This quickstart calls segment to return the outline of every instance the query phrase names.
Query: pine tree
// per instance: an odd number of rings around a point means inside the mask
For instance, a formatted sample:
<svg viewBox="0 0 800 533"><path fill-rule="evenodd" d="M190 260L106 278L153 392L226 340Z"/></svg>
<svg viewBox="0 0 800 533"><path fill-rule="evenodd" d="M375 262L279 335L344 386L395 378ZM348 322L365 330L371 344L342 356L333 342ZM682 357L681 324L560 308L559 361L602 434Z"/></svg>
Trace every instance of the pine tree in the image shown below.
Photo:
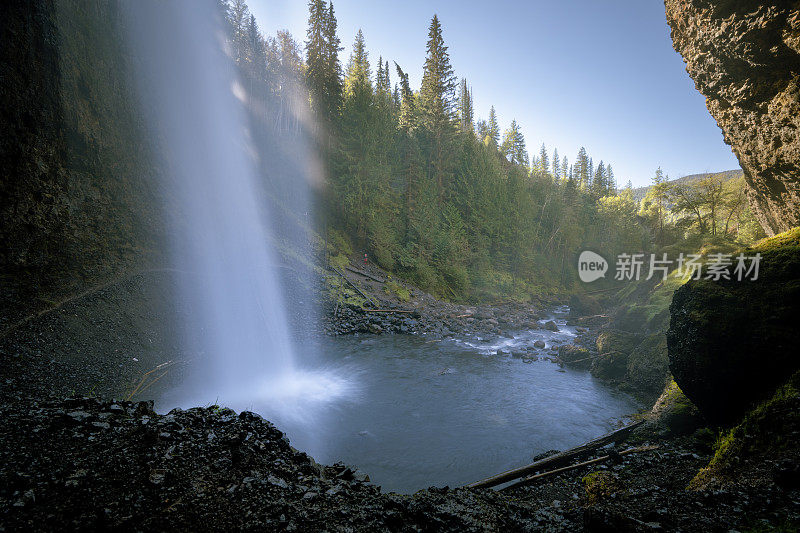
<svg viewBox="0 0 800 533"><path fill-rule="evenodd" d="M611 164L606 165L606 178L608 194L616 194L617 190L617 186Z"/></svg>
<svg viewBox="0 0 800 533"><path fill-rule="evenodd" d="M486 138L488 138L489 144L495 148L499 147L500 137L500 129L496 113L494 106L492 106L490 110L487 126L488 127L487 134Z"/></svg>
<svg viewBox="0 0 800 533"><path fill-rule="evenodd" d="M390 106L392 97L391 92L391 83L389 78L388 65L388 60L386 63L386 68L384 68L382 57L379 57L378 65L376 71L376 85L375 87L376 101L384 105L388 108Z"/></svg>
<svg viewBox="0 0 800 533"><path fill-rule="evenodd" d="M473 121L474 115L471 89L467 86L467 81L464 77L461 82L459 92L458 115L458 120L459 130L463 133L473 135L475 131Z"/></svg>
<svg viewBox="0 0 800 533"><path fill-rule="evenodd" d="M525 146L525 140L515 119L511 123L504 135L503 142L501 146L501 151L511 163L526 166L528 165L528 155Z"/></svg>
<svg viewBox="0 0 800 533"><path fill-rule="evenodd" d="M324 34L325 38L326 66L326 84L325 88L326 104L326 110L330 118L337 116L341 106L343 89L342 76L342 69L339 57L339 53L342 49L340 40L337 34L337 21L335 15L333 2L331 1L328 7L328 11L325 23L325 29Z"/></svg>
<svg viewBox="0 0 800 533"><path fill-rule="evenodd" d="M562 178L566 180L569 176L569 168L567 156L564 156L562 162L561 166L562 172Z"/></svg>
<svg viewBox="0 0 800 533"><path fill-rule="evenodd" d="M442 30L437 16L435 14L429 27L429 36L420 92L420 110L422 125L428 134L430 154L430 173L436 184L438 201L440 206L444 203L444 196L449 180L453 154L452 145L456 131L454 124L454 112L456 80L442 35Z"/></svg>
<svg viewBox="0 0 800 533"><path fill-rule="evenodd" d="M420 91L420 101L424 124L428 129L441 135L450 128L454 117L454 108L456 85L456 79L451 66L448 52L443 40L441 27L438 18L435 14L429 27L426 59L423 71L422 85Z"/></svg>
<svg viewBox="0 0 800 533"><path fill-rule="evenodd" d="M414 95L410 87L408 75L403 71L399 65L395 62L396 71L397 71L400 83L400 101L399 124L400 128L408 131L413 127L415 120L415 114L416 108Z"/></svg>
<svg viewBox="0 0 800 533"><path fill-rule="evenodd" d="M326 104L326 94L328 60L327 55L325 34L327 27L327 7L324 0L310 0L308 5L309 11L307 38L305 45L306 59L306 81L310 97L312 110L321 116L327 113Z"/></svg>
<svg viewBox="0 0 800 533"><path fill-rule="evenodd" d="M538 164L538 168L541 175L547 175L549 172L549 158L545 144L544 143L541 145Z"/></svg>
<svg viewBox="0 0 800 533"><path fill-rule="evenodd" d="M362 31L359 28L350 58L345 79L345 96L352 98L358 91L367 91L372 92L371 74L368 56Z"/></svg>
<svg viewBox="0 0 800 533"><path fill-rule="evenodd" d="M560 160L557 148L554 151L552 161L552 174L554 179L558 179L561 173L560 168L561 160Z"/></svg>
<svg viewBox="0 0 800 533"><path fill-rule="evenodd" d="M589 185L589 160L585 148L582 146L579 150L574 166L574 177L578 189L583 190L587 189Z"/></svg>
<svg viewBox="0 0 800 533"><path fill-rule="evenodd" d="M599 197L607 194L608 190L606 176L605 166L602 160L601 160L594 174L593 183L593 191L595 195Z"/></svg>

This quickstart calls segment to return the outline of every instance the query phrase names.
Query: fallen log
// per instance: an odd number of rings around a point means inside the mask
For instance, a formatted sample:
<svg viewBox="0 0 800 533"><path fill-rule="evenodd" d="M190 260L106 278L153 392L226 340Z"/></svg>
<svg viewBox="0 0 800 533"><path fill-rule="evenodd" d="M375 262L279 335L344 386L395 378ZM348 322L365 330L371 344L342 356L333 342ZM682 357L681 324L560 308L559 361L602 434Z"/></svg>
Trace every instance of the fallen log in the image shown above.
<svg viewBox="0 0 800 533"><path fill-rule="evenodd" d="M576 447L525 466L514 469L465 485L466 488L489 488L510 481L514 480L535 472L539 472L547 468L559 467L570 463L589 454L599 448L612 443L617 444L623 442L628 436L632 430L641 425L645 421L640 421L609 433Z"/></svg>
<svg viewBox="0 0 800 533"><path fill-rule="evenodd" d="M368 301L373 307L378 308L374 301L350 280L344 273L340 271L335 267L331 265L330 268L345 280L354 290Z"/></svg>
<svg viewBox="0 0 800 533"><path fill-rule="evenodd" d="M541 478L586 466L606 461L611 459L612 455L606 455L601 457L568 466L555 469L526 477L502 488L499 490L503 491L525 485ZM641 452L655 450L660 446L651 445L632 448L619 452L620 456Z"/></svg>
<svg viewBox="0 0 800 533"><path fill-rule="evenodd" d="M362 309L366 312L379 313L413 313L417 312L416 310L396 309Z"/></svg>
<svg viewBox="0 0 800 533"><path fill-rule="evenodd" d="M372 280L383 283L385 280L372 275L368 273L358 269L353 268L348 266L349 267L345 267L348 271L352 272Z"/></svg>

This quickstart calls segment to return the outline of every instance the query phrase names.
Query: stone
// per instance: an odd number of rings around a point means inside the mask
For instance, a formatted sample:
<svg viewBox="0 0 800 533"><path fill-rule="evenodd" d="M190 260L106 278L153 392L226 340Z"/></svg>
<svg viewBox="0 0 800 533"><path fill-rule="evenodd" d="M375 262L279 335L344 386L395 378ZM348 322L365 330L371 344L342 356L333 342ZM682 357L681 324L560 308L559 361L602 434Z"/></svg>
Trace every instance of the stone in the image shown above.
<svg viewBox="0 0 800 533"><path fill-rule="evenodd" d="M667 333L667 344L670 370L680 388L710 421L716 423L735 422L754 404L769 397L782 382L800 368L800 330L796 327L800 310L800 227L762 242L754 249L745 251L747 256L761 253L759 277L755 280L691 280L676 291L670 306L670 327Z"/></svg>
<svg viewBox="0 0 800 533"><path fill-rule="evenodd" d="M559 329L557 325L554 321L550 320L551 321L547 321L544 325L544 328L550 331L558 331L558 329Z"/></svg>
<svg viewBox="0 0 800 533"><path fill-rule="evenodd" d="M562 345L559 349L559 360L564 364L570 366L575 366L581 368L588 368L591 364L591 354L587 349L573 345Z"/></svg>
<svg viewBox="0 0 800 533"><path fill-rule="evenodd" d="M768 0L763 2L715 0L665 0L665 7L674 48L683 56L689 75L693 78L696 87L706 98L707 108L722 130L725 142L731 145L744 171L748 199L757 218L769 236L800 225L800 74L800 5L782 0Z"/></svg>

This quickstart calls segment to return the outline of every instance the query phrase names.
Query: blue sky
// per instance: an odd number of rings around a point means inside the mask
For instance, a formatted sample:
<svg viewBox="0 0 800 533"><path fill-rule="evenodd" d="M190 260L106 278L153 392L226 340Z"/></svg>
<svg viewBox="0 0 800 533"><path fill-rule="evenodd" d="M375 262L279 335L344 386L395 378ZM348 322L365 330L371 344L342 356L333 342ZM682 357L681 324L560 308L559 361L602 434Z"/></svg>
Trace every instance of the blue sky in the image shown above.
<svg viewBox="0 0 800 533"><path fill-rule="evenodd" d="M375 1L334 0L343 47L342 60L345 65L357 30L362 28L374 69L379 56L395 61L409 74L414 89L420 86L429 21L434 13L438 14L456 75L467 78L475 98L476 118L487 118L489 107L494 104L503 130L515 118L522 126L529 151L537 154L542 143L573 161L580 146L585 146L594 163L610 162L621 186L629 179L637 186L647 184L658 165L672 178L692 173L727 170L740 167L705 105L705 101L686 72L681 57L672 49L662 1L650 0L477 1ZM278 29L288 29L298 41L304 42L308 7L302 0L247 0L263 32L272 36ZM398 78L392 68L392 83Z"/></svg>

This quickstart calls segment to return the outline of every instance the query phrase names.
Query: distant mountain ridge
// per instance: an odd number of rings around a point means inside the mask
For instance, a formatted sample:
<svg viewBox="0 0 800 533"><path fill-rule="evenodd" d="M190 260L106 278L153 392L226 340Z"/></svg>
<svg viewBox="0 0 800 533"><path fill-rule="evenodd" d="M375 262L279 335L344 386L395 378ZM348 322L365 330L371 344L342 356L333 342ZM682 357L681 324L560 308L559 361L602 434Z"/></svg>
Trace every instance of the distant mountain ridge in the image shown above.
<svg viewBox="0 0 800 533"><path fill-rule="evenodd" d="M673 180L669 180L669 183L673 184L678 183L688 183L702 179L711 176L721 176L726 181L733 179L736 179L743 176L743 169L734 169L725 171L694 174L684 176ZM634 200L638 202L644 199L645 196L650 188L650 186L632 188Z"/></svg>

